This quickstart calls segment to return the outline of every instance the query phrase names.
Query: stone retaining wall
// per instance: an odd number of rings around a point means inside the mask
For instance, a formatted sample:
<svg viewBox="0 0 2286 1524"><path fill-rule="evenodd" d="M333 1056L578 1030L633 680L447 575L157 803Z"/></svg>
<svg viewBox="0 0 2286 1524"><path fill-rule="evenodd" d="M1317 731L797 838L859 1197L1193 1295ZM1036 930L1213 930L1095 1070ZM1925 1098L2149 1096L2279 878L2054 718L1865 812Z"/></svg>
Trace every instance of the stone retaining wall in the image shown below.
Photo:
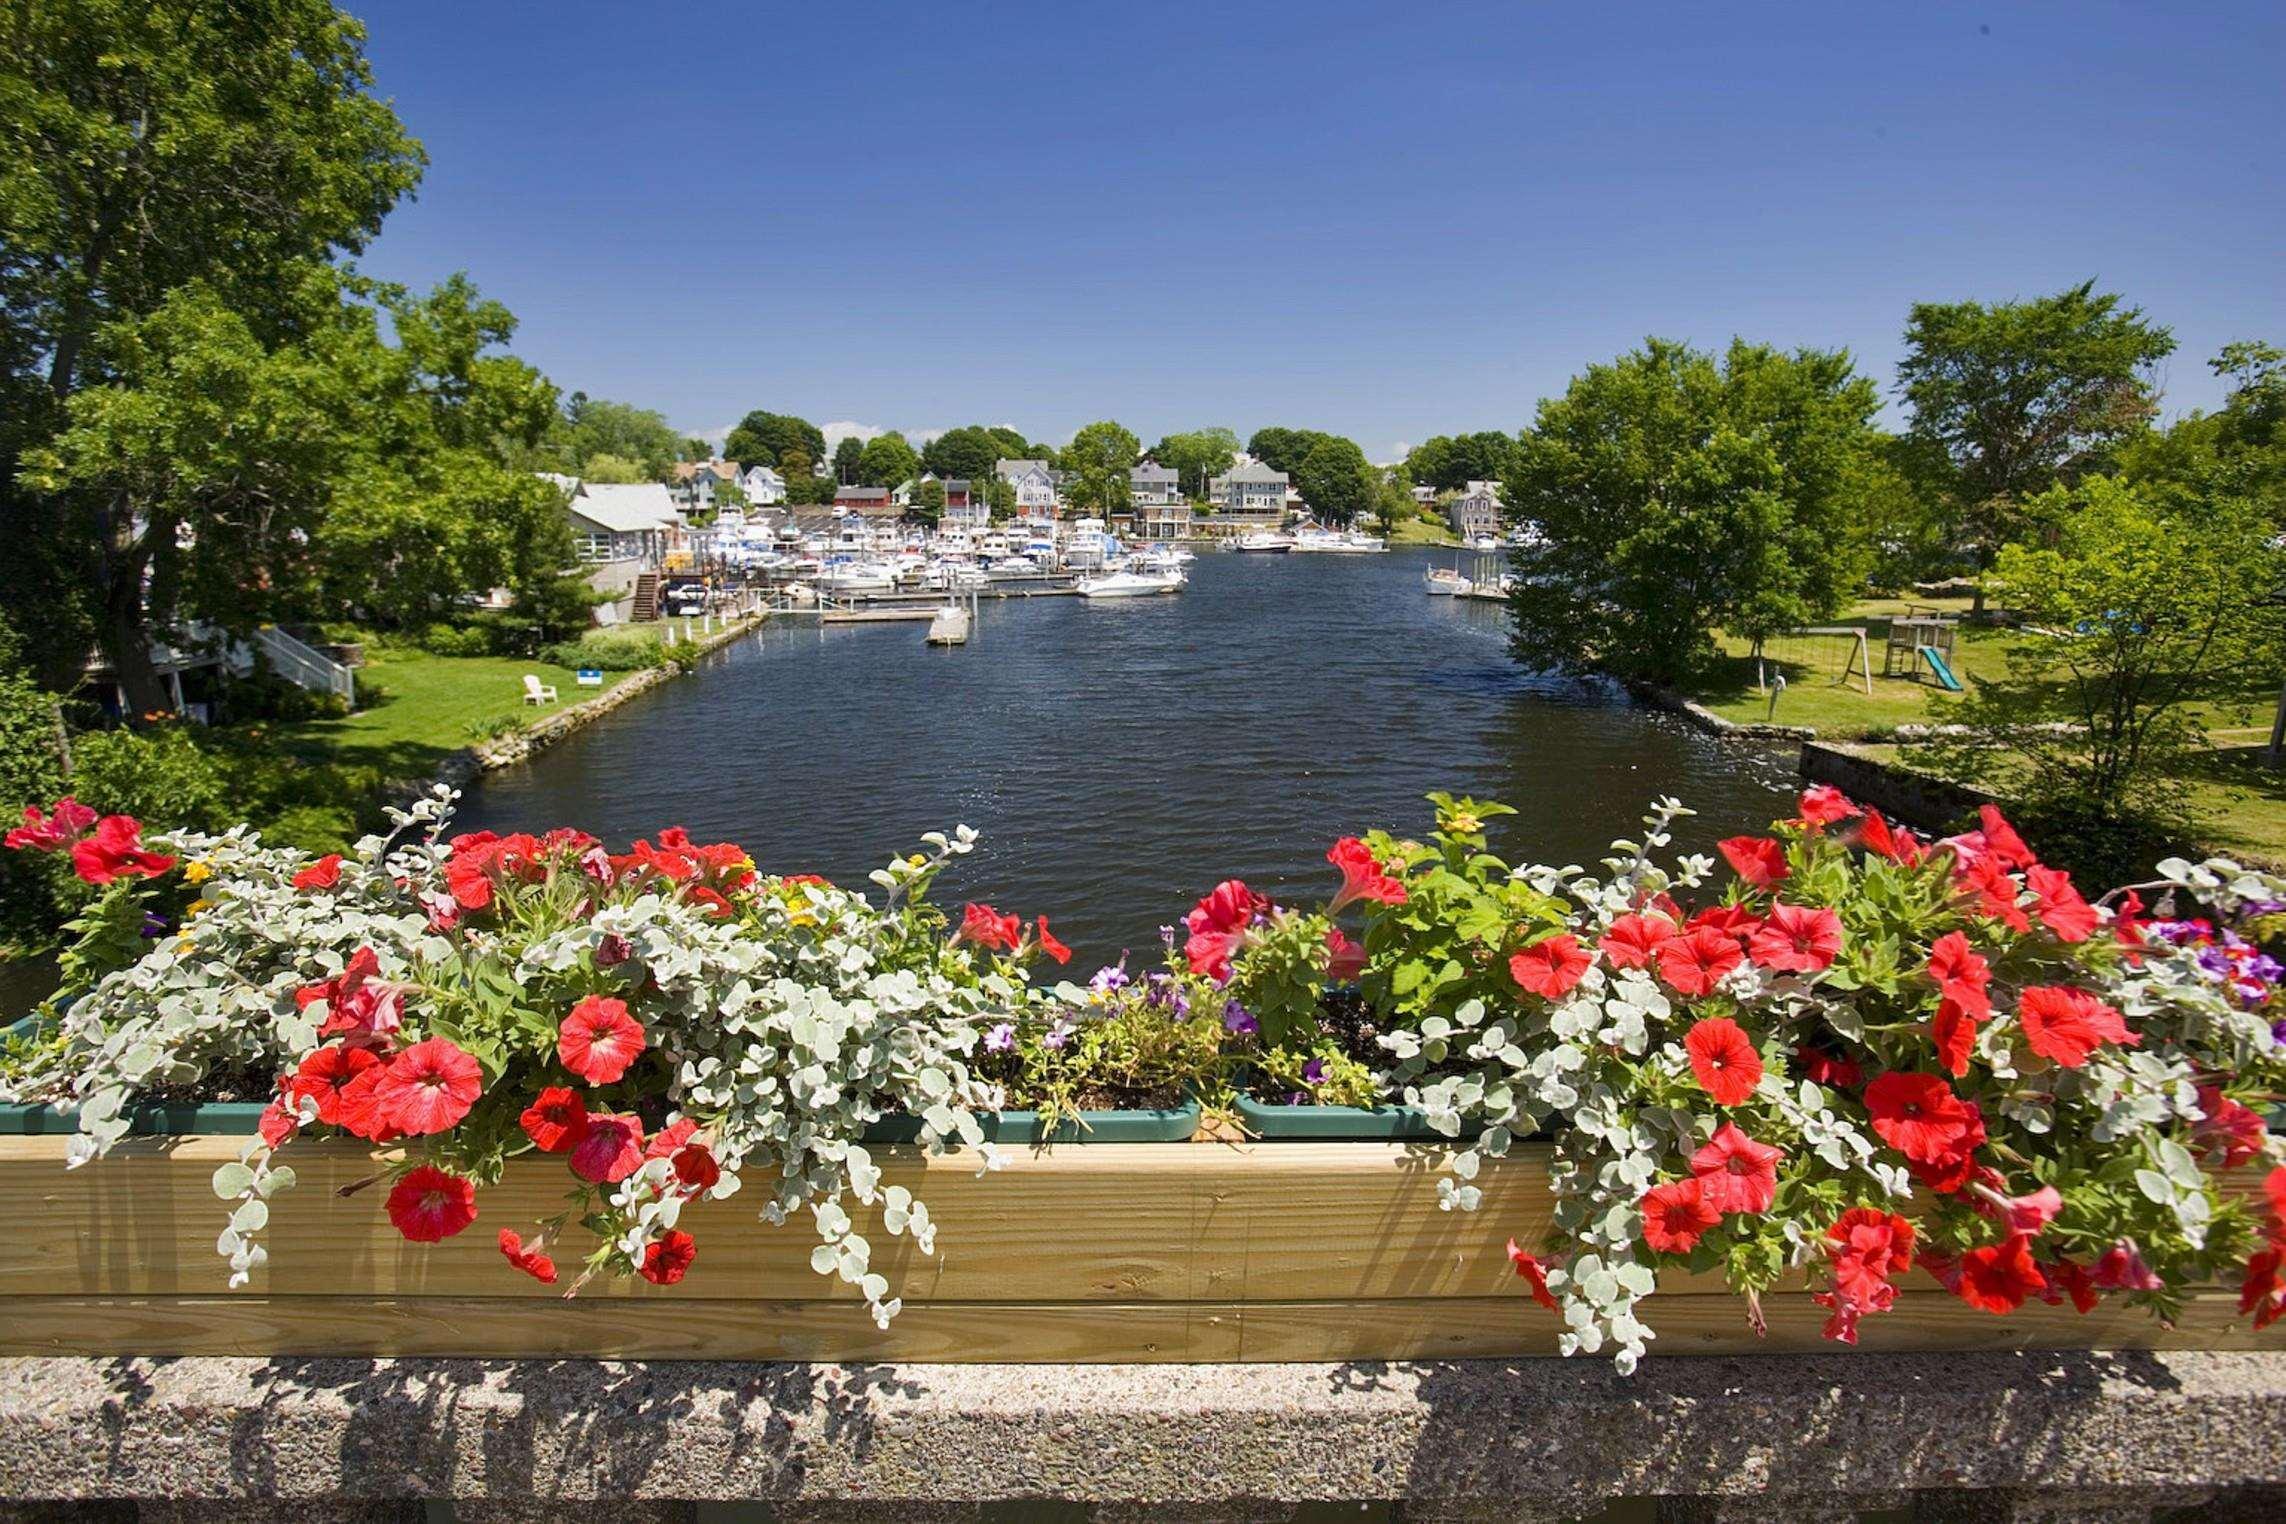
<svg viewBox="0 0 2286 1524"><path fill-rule="evenodd" d="M534 1361L21 1358L0 1361L0 1518L118 1518L119 1499L145 1501L144 1518L367 1520L419 1518L417 1499L453 1499L455 1518L902 1518L1042 1517L1047 1500L1092 1505L1097 1518L1276 1519L1339 1517L1534 1521L1590 1515L1630 1498L1637 1519L1836 1520L1878 1510L1917 1518L2137 1520L2201 1503L2200 1524L2286 1513L2286 1354L2125 1353L1652 1357L1632 1379L1593 1359L1384 1365L838 1366ZM769 1503L769 1513L723 1508L734 1500Z"/></svg>
<svg viewBox="0 0 2286 1524"><path fill-rule="evenodd" d="M1755 740L1810 740L1818 733L1811 727L1756 722L1743 724L1731 720L1671 690L1647 683L1628 682L1623 685L1637 701L1680 717L1707 733L1728 738Z"/></svg>
<svg viewBox="0 0 2286 1524"><path fill-rule="evenodd" d="M1940 833L1949 832L1985 803L1998 802L1998 796L1974 786L1929 776L1839 747L1807 741L1801 747L1799 774L1806 783L1828 783L1854 799L1924 830Z"/></svg>

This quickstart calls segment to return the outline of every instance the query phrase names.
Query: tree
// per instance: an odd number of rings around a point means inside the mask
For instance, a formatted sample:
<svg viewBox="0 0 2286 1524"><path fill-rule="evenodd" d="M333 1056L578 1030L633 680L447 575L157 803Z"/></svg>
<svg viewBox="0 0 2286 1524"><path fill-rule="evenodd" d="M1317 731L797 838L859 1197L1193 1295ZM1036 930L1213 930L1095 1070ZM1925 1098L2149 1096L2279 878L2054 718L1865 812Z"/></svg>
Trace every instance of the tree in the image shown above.
<svg viewBox="0 0 2286 1524"><path fill-rule="evenodd" d="M942 480L932 477L922 481L915 492L909 512L910 517L932 528L941 520L946 501L946 490Z"/></svg>
<svg viewBox="0 0 2286 1524"><path fill-rule="evenodd" d="M919 469L919 457L901 433L893 430L865 442L860 453L857 470L857 482L864 486L894 488L913 477Z"/></svg>
<svg viewBox="0 0 2286 1524"><path fill-rule="evenodd" d="M1406 465L1414 480L1441 492L1462 490L1471 481L1503 481L1514 461L1518 441L1512 436L1495 431L1482 431L1458 436L1435 436L1416 447L1407 456Z"/></svg>
<svg viewBox="0 0 2286 1524"><path fill-rule="evenodd" d="M827 458L827 447L822 431L804 418L758 410L747 413L725 438L723 456L749 464L767 464L781 469L788 454L798 451L813 462Z"/></svg>
<svg viewBox="0 0 2286 1524"><path fill-rule="evenodd" d="M558 424L550 430L539 451L547 467L595 481L664 481L687 444L658 412L575 392L565 401ZM593 463L598 456L608 457L615 463L606 469L619 470L618 461L634 462L636 475L599 476Z"/></svg>
<svg viewBox="0 0 2286 1524"><path fill-rule="evenodd" d="M642 462L609 453L598 453L588 457L576 472L583 480L598 484L635 484L655 479Z"/></svg>
<svg viewBox="0 0 2286 1524"><path fill-rule="evenodd" d="M993 474L997 460L1006 453L1005 443L990 430L981 426L966 426L949 430L930 441L921 451L921 463L925 469L945 479L981 480Z"/></svg>
<svg viewBox="0 0 2286 1524"><path fill-rule="evenodd" d="M860 483L863 471L862 460L866 442L854 436L846 436L837 442L831 460L830 474L839 484L848 485Z"/></svg>
<svg viewBox="0 0 2286 1524"><path fill-rule="evenodd" d="M992 523L1004 522L1014 516L1017 505L1017 494L1013 483L1004 477L995 474L984 479L983 492Z"/></svg>
<svg viewBox="0 0 2286 1524"><path fill-rule="evenodd" d="M1229 471L1240 444L1234 432L1226 428L1212 427L1164 436L1150 453L1158 464L1178 473L1180 489L1185 496L1193 499L1204 498L1210 479Z"/></svg>
<svg viewBox="0 0 2286 1524"><path fill-rule="evenodd" d="M2069 484L2104 466L2120 443L2145 428L2155 412L2149 373L2175 347L2172 334L2088 282L2052 296L2022 302L1917 304L1910 311L1898 388L1912 412L1912 432L1945 460L1956 553L1981 581L2001 545L2028 531L2024 506L2060 482Z"/></svg>
<svg viewBox="0 0 2286 1524"><path fill-rule="evenodd" d="M1336 436L1325 436L1311 449L1294 475L1294 484L1305 502L1321 522L1346 526L1371 507L1380 482L1380 474L1368 463L1361 449L1353 441Z"/></svg>
<svg viewBox="0 0 2286 1524"><path fill-rule="evenodd" d="M0 586L39 667L55 682L74 681L91 636L100 641L138 709L162 702L140 594L157 552L114 497L24 481L21 461L61 431L74 398L137 362L138 328L178 298L170 323L214 328L229 313L241 327L239 379L264 389L283 379L275 372L257 379L246 344L267 346L303 311L304 268L362 249L392 206L418 182L425 158L388 106L372 96L361 25L323 0L251 0L222 7L193 0L26 0L0 24L0 533L11 547ZM201 518L177 527L193 536L232 537Z"/></svg>
<svg viewBox="0 0 2286 1524"><path fill-rule="evenodd" d="M1072 476L1065 489L1066 500L1075 508L1100 514L1124 511L1131 501L1129 472L1139 458L1140 444L1136 435L1114 421L1105 420L1088 424L1077 431L1069 445L1061 452L1060 466Z"/></svg>
<svg viewBox="0 0 2286 1524"><path fill-rule="evenodd" d="M777 468L786 482L787 502L789 506L812 505L822 500L818 493L823 480L814 476L810 457L803 450L795 449L782 458Z"/></svg>
<svg viewBox="0 0 2286 1524"><path fill-rule="evenodd" d="M1393 535L1399 525L1414 516L1416 506L1412 497L1413 482L1407 469L1401 465L1377 474L1372 502L1376 531L1385 538Z"/></svg>
<svg viewBox="0 0 2286 1524"><path fill-rule="evenodd" d="M1956 776L2004 782L2047 839L2068 843L2077 867L2120 883L2169 843L2185 839L2192 825L2182 774L2207 743L2196 704L2243 693L2249 669L2274 670L2261 660L2274 616L2269 607L2285 569L2267 518L2242 500L2210 499L2187 513L2168 512L2127 482L2098 475L2073 488L2050 488L2041 519L2057 526L2053 544L2005 546L1995 565L2026 625L2008 648L2004 678L1974 680L1972 693L1950 716L1968 727L1966 737L1935 748L1937 764Z"/></svg>
<svg viewBox="0 0 2286 1524"><path fill-rule="evenodd" d="M1298 470L1302 462L1317 444L1328 437L1315 431L1268 427L1256 431L1247 442L1247 452L1272 469L1292 474Z"/></svg>
<svg viewBox="0 0 2286 1524"><path fill-rule="evenodd" d="M1537 531L1538 548L1518 553L1519 587L1511 606L1513 648L1519 659L1544 668L1597 668L1628 678L1675 683L1710 649L1719 625L1757 635L1835 613L1859 580L1866 558L1857 534L1879 401L1873 383L1855 374L1846 353L1803 350L1788 354L1736 340L1723 358L1653 338L1644 347L1576 376L1562 398L1545 400L1519 447L1505 495L1510 515Z"/></svg>
<svg viewBox="0 0 2286 1524"><path fill-rule="evenodd" d="M987 429L1000 448L998 458L1031 458L1033 450L1021 432L1007 426L993 426Z"/></svg>
<svg viewBox="0 0 2286 1524"><path fill-rule="evenodd" d="M2166 429L2139 434L2119 451L2120 475L2146 493L2162 492L2170 505L2184 511L2213 496L2241 498L2256 505L2275 523L2286 529L2286 351L2258 340L2229 343L2209 364L2210 369L2234 382L2222 408L2213 413L2192 412Z"/></svg>

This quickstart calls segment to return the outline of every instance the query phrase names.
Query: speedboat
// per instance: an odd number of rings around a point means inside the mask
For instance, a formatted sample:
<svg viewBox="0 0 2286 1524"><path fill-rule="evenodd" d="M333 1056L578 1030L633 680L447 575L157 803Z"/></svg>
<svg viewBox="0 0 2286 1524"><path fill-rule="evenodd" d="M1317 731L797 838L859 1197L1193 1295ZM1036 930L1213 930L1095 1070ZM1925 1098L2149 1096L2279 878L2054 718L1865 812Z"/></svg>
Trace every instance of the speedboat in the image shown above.
<svg viewBox="0 0 2286 1524"><path fill-rule="evenodd" d="M1454 568L1432 568L1426 575L1427 592L1433 596L1458 596L1467 594L1473 588L1470 580L1462 576Z"/></svg>
<svg viewBox="0 0 2286 1524"><path fill-rule="evenodd" d="M895 586L895 574L889 566L876 562L847 562L828 567L818 579L820 587L829 593L844 594L862 592L888 592Z"/></svg>
<svg viewBox="0 0 2286 1524"><path fill-rule="evenodd" d="M1481 535L1472 539L1469 543L1469 548L1474 551L1487 553L1497 551L1503 548L1501 542L1492 536Z"/></svg>
<svg viewBox="0 0 2286 1524"><path fill-rule="evenodd" d="M1188 580L1178 571L1164 572L1144 572L1118 570L1080 578L1075 584L1075 591L1086 598L1116 598L1178 593Z"/></svg>
<svg viewBox="0 0 2286 1524"><path fill-rule="evenodd" d="M995 579L1004 579L1036 576L1040 574L1040 565L1027 555L1012 554L993 560L988 567L988 575Z"/></svg>
<svg viewBox="0 0 2286 1524"><path fill-rule="evenodd" d="M1233 551L1263 553L1287 553L1296 549L1296 540L1290 537L1270 531L1256 530L1239 536L1232 546Z"/></svg>

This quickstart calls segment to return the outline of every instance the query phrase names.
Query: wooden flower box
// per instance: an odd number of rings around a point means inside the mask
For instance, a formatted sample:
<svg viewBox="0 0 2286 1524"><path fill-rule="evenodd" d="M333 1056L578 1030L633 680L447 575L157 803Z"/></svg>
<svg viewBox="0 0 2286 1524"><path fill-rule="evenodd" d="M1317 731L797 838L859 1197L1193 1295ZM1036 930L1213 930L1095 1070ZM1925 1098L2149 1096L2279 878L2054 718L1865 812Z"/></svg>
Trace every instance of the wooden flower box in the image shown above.
<svg viewBox="0 0 2286 1524"><path fill-rule="evenodd" d="M344 1202L332 1192L373 1169L362 1145L303 1142L284 1152L300 1183L273 1203L269 1264L244 1291L228 1291L213 1242L225 1215L208 1182L243 1140L216 1136L131 1138L106 1159L66 1174L63 1135L0 1137L0 1354L428 1355L1049 1362L1320 1361L1553 1354L1560 1321L1524 1296L1501 1251L1507 1235L1537 1242L1550 1213L1543 1152L1529 1147L1483 1171L1478 1213L1438 1210L1436 1147L1396 1142L1135 1143L1012 1150L1007 1169L979 1179L970 1160L880 1148L887 1179L913 1187L941 1226L934 1259L857 1219L906 1305L886 1331L875 1328L852 1289L812 1273L807 1219L773 1229L737 1196L687 1214L700 1253L686 1280L671 1289L596 1280L573 1301L510 1271L495 1248L496 1233L557 1209L564 1177L557 1161L515 1160L467 1233L432 1247L402 1242L371 1191ZM2173 1330L2124 1305L2087 1316L2037 1305L2006 1319L1973 1311L1918 1274L1893 1312L1864 1320L1864 1351L2120 1347L2258 1348L2227 1291L2202 1292ZM1768 1338L1751 1336L1743 1303L1711 1277L1673 1277L1647 1307L1659 1352L1733 1353L1819 1349L1822 1313L1798 1287L1767 1296Z"/></svg>

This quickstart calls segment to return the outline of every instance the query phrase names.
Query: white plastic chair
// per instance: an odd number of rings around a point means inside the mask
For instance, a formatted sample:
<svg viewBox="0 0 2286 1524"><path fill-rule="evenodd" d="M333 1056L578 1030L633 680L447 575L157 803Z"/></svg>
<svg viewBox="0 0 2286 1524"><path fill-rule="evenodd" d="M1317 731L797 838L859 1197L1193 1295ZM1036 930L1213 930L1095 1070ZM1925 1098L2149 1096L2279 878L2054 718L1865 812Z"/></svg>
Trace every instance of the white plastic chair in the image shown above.
<svg viewBox="0 0 2286 1524"><path fill-rule="evenodd" d="M555 686L542 684L536 675L526 674L523 678L525 703L533 705L558 701L558 691Z"/></svg>

